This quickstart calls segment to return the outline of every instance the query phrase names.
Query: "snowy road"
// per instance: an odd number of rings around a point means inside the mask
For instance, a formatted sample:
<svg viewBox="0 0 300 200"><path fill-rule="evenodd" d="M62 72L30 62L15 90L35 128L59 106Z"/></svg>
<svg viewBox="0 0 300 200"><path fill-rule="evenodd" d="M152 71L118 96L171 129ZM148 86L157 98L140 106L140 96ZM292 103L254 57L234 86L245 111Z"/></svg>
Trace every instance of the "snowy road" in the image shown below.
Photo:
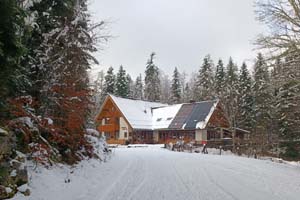
<svg viewBox="0 0 300 200"><path fill-rule="evenodd" d="M299 200L300 194L300 168L284 164L273 163L269 161L265 161L233 156L225 156L196 154L172 152L164 149L156 148L117 148L109 162L102 164L95 163L95 161L90 161L83 164L70 175L71 182L67 184L66 183L56 184L59 179L58 177L46 178L40 177L40 180L32 183L33 193L31 199L43 199L106 200L159 200L163 199L172 200L181 200L185 199L190 200L248 200L264 200L268 199L277 200ZM62 168L60 174L67 173ZM18 196L18 200L24 197Z"/></svg>

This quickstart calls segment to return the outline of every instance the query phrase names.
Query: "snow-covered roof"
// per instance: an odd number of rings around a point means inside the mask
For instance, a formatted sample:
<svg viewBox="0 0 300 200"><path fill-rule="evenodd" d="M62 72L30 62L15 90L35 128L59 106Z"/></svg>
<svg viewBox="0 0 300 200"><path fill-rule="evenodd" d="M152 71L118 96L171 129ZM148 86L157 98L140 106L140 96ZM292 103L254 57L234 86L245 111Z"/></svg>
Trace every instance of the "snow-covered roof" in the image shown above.
<svg viewBox="0 0 300 200"><path fill-rule="evenodd" d="M152 119L153 129L164 129L168 128L174 118L178 112L182 105L183 104L175 104L177 105L173 105L160 108L154 109L153 110L153 114Z"/></svg>
<svg viewBox="0 0 300 200"><path fill-rule="evenodd" d="M155 102L151 102L117 97L113 95L109 95L120 110L124 116L130 124L133 129L151 130L160 129L202 129L206 128L208 122L217 105L218 101L208 101L192 103L169 105Z"/></svg>
<svg viewBox="0 0 300 200"><path fill-rule="evenodd" d="M167 104L163 104L161 103L144 101L140 100L129 99L113 96L115 95L110 95L110 96L128 121L134 130L135 129L148 129L152 130L152 111L154 108L163 107L167 106Z"/></svg>

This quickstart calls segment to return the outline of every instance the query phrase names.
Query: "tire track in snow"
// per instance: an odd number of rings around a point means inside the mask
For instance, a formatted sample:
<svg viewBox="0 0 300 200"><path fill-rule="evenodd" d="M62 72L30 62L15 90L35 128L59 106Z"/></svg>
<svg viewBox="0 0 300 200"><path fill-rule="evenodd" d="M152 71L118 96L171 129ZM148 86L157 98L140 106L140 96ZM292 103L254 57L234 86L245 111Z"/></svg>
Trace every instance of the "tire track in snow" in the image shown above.
<svg viewBox="0 0 300 200"><path fill-rule="evenodd" d="M130 194L127 199L127 200L131 200L135 198L132 198L139 192L142 187L146 182L148 175L149 175L148 166L146 163L146 162L142 157L142 161L139 161L144 163L143 167L144 165L144 168L140 170L144 170L142 172L143 176L141 177L142 179L140 183L138 185Z"/></svg>
<svg viewBox="0 0 300 200"><path fill-rule="evenodd" d="M101 199L106 200L116 200L131 199L132 194L132 190L136 190L137 187L141 187L140 185L144 178L144 174L145 162L142 161L140 156L136 155L135 156L130 165L124 170L123 171L121 176L116 180L114 182L109 188L109 190L103 195L102 193Z"/></svg>
<svg viewBox="0 0 300 200"><path fill-rule="evenodd" d="M191 189L184 180L182 176L180 174L176 167L174 160L172 163L172 167L174 171L176 176L177 176L180 181L180 182L184 187L186 189L187 193L189 196L189 198L186 198L191 200L194 199L196 200L197 198L193 195L193 191Z"/></svg>
<svg viewBox="0 0 300 200"><path fill-rule="evenodd" d="M134 160L129 160L129 161L126 166L120 166L120 169L123 168L121 172L116 178L115 175L117 173L111 174L112 179L113 178L114 178L114 182L106 188L104 188L104 191L99 191L93 199L100 199L107 200L112 198L108 198L113 195L111 194L117 185L121 183L123 180L124 176L126 176L126 174L134 164ZM109 173L113 173L112 171Z"/></svg>
<svg viewBox="0 0 300 200"><path fill-rule="evenodd" d="M239 200L239 198L235 196L235 195L228 191L220 184L214 179L209 171L205 165L204 163L203 166L204 167L202 167L205 173L204 173L207 177L210 182L218 188L225 194L230 197L230 198L235 200Z"/></svg>
<svg viewBox="0 0 300 200"><path fill-rule="evenodd" d="M260 182L262 183L264 188L268 191L269 191L270 194L274 195L277 199L281 200L285 200L285 198L281 197L281 195L276 192L273 188L269 186L268 182L266 181L267 173L263 172L266 171L262 168L259 168L259 167L255 165L251 165L247 164L247 165L244 163L238 160L235 160L234 164L236 165L234 166L239 166L245 170L247 171L246 175L250 175L254 177L256 181ZM235 172L235 170L234 169L230 169L231 170ZM227 169L229 170L229 168L225 168ZM217 165L216 165L217 167L219 166Z"/></svg>

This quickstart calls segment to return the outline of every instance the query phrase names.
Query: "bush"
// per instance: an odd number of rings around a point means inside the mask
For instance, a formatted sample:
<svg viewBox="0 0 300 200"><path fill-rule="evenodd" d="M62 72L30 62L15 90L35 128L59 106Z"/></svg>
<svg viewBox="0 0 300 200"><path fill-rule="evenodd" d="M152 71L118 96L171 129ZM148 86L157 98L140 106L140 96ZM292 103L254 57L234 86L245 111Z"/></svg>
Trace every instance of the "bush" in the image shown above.
<svg viewBox="0 0 300 200"><path fill-rule="evenodd" d="M280 154L281 157L288 160L300 160L300 142L285 142L280 145L283 148L285 148L285 152Z"/></svg>

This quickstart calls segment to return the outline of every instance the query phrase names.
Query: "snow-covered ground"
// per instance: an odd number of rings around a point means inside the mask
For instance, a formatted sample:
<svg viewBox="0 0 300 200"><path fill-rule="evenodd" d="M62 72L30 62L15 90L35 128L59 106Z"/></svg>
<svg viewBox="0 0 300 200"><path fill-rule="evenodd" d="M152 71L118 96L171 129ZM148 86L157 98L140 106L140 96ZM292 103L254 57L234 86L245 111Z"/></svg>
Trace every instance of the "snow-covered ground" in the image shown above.
<svg viewBox="0 0 300 200"><path fill-rule="evenodd" d="M159 200L163 199L170 200L181 200L185 199L192 200L227 200L231 199L238 200L264 200L268 199L277 200L299 200L300 194L300 167L282 163L275 163L268 160L258 160L230 155L208 155L192 153L187 153L173 152L157 146L153 147L119 148L113 148L111 158L106 162L100 162L96 160L83 161L73 169L63 166L49 170L40 168L37 172L32 172L32 181L29 186L32 192L31 197L25 197L20 193L13 199L20 200L26 199L39 200L151 200ZM65 183L69 178L70 182Z"/></svg>

